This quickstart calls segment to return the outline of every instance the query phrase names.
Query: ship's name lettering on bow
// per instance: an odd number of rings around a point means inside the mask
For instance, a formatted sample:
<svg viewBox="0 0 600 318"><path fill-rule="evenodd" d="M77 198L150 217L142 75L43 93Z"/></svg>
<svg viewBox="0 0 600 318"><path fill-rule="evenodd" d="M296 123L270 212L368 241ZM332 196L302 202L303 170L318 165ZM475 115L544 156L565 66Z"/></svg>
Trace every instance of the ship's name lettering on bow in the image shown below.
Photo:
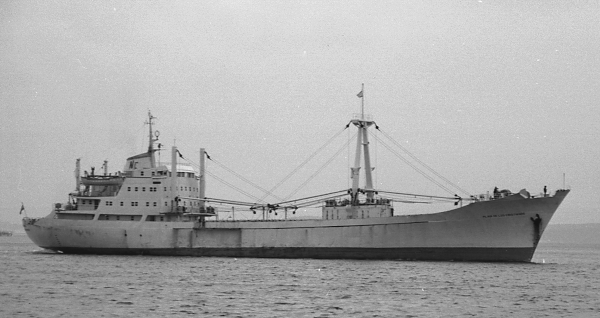
<svg viewBox="0 0 600 318"><path fill-rule="evenodd" d="M488 215L484 215L483 218L490 218L501 217L505 217L518 216L526 214L522 212L523 213L516 213L502 214Z"/></svg>

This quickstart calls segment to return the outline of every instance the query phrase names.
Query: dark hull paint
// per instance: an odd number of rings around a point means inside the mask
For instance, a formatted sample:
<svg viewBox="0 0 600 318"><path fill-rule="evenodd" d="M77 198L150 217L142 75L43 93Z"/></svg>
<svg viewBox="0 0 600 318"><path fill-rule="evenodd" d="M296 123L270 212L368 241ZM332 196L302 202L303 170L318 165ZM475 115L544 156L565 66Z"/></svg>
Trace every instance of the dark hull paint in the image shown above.
<svg viewBox="0 0 600 318"><path fill-rule="evenodd" d="M301 258L324 259L358 259L391 260L462 261L501 262L530 262L535 251L535 247L525 248L284 248L264 247L262 248L181 248L147 249L89 248L67 248L53 249L69 254L96 254L129 255L181 256L237 257L268 258Z"/></svg>

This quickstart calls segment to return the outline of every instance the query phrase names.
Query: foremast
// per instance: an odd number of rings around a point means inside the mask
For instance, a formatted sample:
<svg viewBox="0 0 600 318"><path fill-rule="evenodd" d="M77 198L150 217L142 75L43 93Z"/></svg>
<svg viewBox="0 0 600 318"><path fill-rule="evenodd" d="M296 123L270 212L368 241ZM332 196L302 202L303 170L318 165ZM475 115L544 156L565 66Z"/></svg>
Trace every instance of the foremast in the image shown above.
<svg viewBox="0 0 600 318"><path fill-rule="evenodd" d="M364 154L365 176L365 185L364 192L367 198L367 202L372 202L374 197L374 193L372 177L372 169L370 157L368 133L367 129L374 124L374 122L369 115L365 115L364 110L364 84L362 84L362 91L357 95L361 100L361 113L355 115L351 122L353 124L358 128L357 143L354 166L351 170L352 187L350 195L351 195L351 204L354 206L359 205L359 200L358 196L359 192L359 187L361 163L361 147Z"/></svg>
<svg viewBox="0 0 600 318"><path fill-rule="evenodd" d="M394 215L394 211L391 200L382 198L375 198L376 191L373 186L373 181L372 172L374 168L371 164L368 130L369 127L376 124L370 115L365 114L364 109L364 83L362 89L357 95L361 100L361 113L355 114L350 122L357 127L358 131L354 165L351 169L352 188L348 190L350 196L350 200L327 200L322 211L322 218L325 220L340 219L352 219L382 217L390 217ZM365 184L363 189L359 188L361 165L361 159L364 154ZM360 194L364 194L367 198L362 202L359 197Z"/></svg>

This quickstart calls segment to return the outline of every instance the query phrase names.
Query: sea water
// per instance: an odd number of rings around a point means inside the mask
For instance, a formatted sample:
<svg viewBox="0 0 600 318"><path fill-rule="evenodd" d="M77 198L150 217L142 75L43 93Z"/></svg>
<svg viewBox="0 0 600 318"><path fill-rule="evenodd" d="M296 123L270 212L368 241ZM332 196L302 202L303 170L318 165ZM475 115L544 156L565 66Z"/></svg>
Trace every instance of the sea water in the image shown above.
<svg viewBox="0 0 600 318"><path fill-rule="evenodd" d="M290 259L224 258L129 256L70 255L48 252L36 247L24 234L0 238L0 317L180 317L191 316L214 317L515 317L600 317L600 244L540 244L532 263L497 263Z"/></svg>

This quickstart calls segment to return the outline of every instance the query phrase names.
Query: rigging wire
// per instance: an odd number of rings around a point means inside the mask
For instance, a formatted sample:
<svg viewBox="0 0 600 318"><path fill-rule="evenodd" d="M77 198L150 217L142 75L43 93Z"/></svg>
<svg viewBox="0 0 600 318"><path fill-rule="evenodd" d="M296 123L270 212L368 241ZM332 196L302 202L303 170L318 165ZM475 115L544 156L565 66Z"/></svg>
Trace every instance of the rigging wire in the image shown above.
<svg viewBox="0 0 600 318"><path fill-rule="evenodd" d="M246 195L246 196L255 200L258 202L265 202L263 201L257 197L243 190L224 180L218 177L214 174L209 171L204 171L213 178L218 181L226 185L242 194Z"/></svg>
<svg viewBox="0 0 600 318"><path fill-rule="evenodd" d="M381 193L400 196L404 197L425 198L431 199L446 200L454 201L458 198L456 197L445 197L439 196L425 195L406 193L387 191L379 191L377 192Z"/></svg>
<svg viewBox="0 0 600 318"><path fill-rule="evenodd" d="M418 172L423 176L428 179L442 189L452 194L454 192L427 174L420 169L415 165L405 158L403 156L393 149L386 143L385 142L374 135L375 139L378 139L381 145L382 145L404 162Z"/></svg>
<svg viewBox="0 0 600 318"><path fill-rule="evenodd" d="M287 201L291 197L303 188L337 157L345 148L350 149L349 144L356 138L357 134L350 135L350 131L348 134L348 139L345 144L314 173L289 195L282 199L271 193L286 181L324 149L345 130L349 127L350 123L327 141L281 181L270 190L265 189L219 162L211 158L207 154L207 158L222 168L240 179L265 193L263 197L259 198L245 191L217 176L212 171L204 170L207 174L216 180L246 196L255 200L255 202L248 202L211 198L203 198L207 202L213 202L219 204L226 204L242 206L255 206L267 203L263 200L268 196L272 196L277 199L283 201L275 205L267 205L275 209L280 205L295 202L294 208L303 207L309 207L316 204L320 204L327 200L338 198L347 195L347 190L329 193L321 195ZM377 191L386 194L390 196L394 202L414 203L432 203L412 200L406 200L406 197L436 200L455 200L460 199L456 194L452 197L443 197L383 191ZM376 134L372 134L375 140L380 143L391 152L408 165L435 184L449 193L453 193L450 189L430 176L391 147ZM443 181L467 194L469 193L444 177L420 160L392 138L385 132L375 126L384 136L414 160L433 174ZM193 166L199 169L199 165L192 161L186 158L178 151L179 157L183 159ZM350 155L348 154L348 165L350 165ZM340 195L328 196L336 193Z"/></svg>
<svg viewBox="0 0 600 318"><path fill-rule="evenodd" d="M214 202L223 204L227 204L243 206L255 206L267 203L255 196L239 188L217 176L213 173L207 170L204 171L216 180L245 195L257 201L255 202L249 202L240 201L224 199L212 198L203 198L205 202ZM293 202L297 202L309 199L321 197L337 193L342 193L344 194L332 197L331 198L334 198L342 196L346 194L347 190L338 191L309 197L297 199L289 201L285 201L271 206L274 207L283 204ZM193 166L198 167L198 166L195 162L191 161L185 157L178 151L179 157L185 160ZM330 198L321 199L312 201L309 201L309 205L316 203L322 202L325 200ZM245 181L253 183L240 175L232 171L231 172ZM209 157L208 157L211 161L215 162L215 160ZM306 206L306 203L301 203L302 206ZM223 166L227 171L231 170ZM261 202L260 204L256 203L257 202Z"/></svg>
<svg viewBox="0 0 600 318"><path fill-rule="evenodd" d="M265 193L268 193L268 191L257 184L251 181L240 174L227 167L223 164L219 162L212 158L209 158L211 161L240 179L245 182L258 189ZM276 199L279 200L285 200L273 194L269 194L272 196Z"/></svg>
<svg viewBox="0 0 600 318"><path fill-rule="evenodd" d="M378 173L379 169L377 169L378 165L378 151L377 142L378 140L375 136L373 144L374 151L373 152L375 164L375 165L371 167L374 169L374 180L375 188L378 188ZM374 134L371 135L375 135L377 132L376 130Z"/></svg>
<svg viewBox="0 0 600 318"><path fill-rule="evenodd" d="M341 195L335 197L346 195L348 190L341 190L333 192L332 192L303 198L293 200L285 201L277 203L277 205L280 205L289 203L296 202L304 200L317 198L319 197L328 196L334 194L340 193Z"/></svg>
<svg viewBox="0 0 600 318"><path fill-rule="evenodd" d="M326 167L344 150L348 147L349 143L355 139L357 135L358 134L355 134L352 139L351 139L336 151L332 157L331 157L307 179L291 193L283 200L287 200L294 195L304 187L308 183L313 179Z"/></svg>
<svg viewBox="0 0 600 318"><path fill-rule="evenodd" d="M256 206L257 204L255 203L239 201L223 199L213 198L206 197L204 200L206 202L211 202L223 204L227 204L239 206Z"/></svg>
<svg viewBox="0 0 600 318"><path fill-rule="evenodd" d="M261 201L263 200L247 192L217 176L211 172L205 167L205 173L212 177L216 180L245 195L250 198L254 199L257 201ZM207 155L208 159L224 168L243 180L263 190L265 190L256 185L249 180L240 175L236 173L232 170L217 162L209 156ZM200 168L198 164L190 160L185 157L177 150L180 158L181 158L200 171Z"/></svg>
<svg viewBox="0 0 600 318"><path fill-rule="evenodd" d="M273 191L274 191L291 177L299 170L304 166L321 151L325 148L337 137L345 130L349 127L350 124L347 124L343 129L338 132L314 152L303 162L297 167L287 175L278 183L268 191L267 192L261 199L261 201L263 200L270 195L272 195Z"/></svg>
<svg viewBox="0 0 600 318"><path fill-rule="evenodd" d="M399 143L396 141L388 134L377 126L375 128L379 131L395 145L417 162L436 176L447 183L452 186L456 189L470 197L471 195L469 192L463 189L459 186L455 184L437 172L414 155ZM377 138L379 137L374 137Z"/></svg>

